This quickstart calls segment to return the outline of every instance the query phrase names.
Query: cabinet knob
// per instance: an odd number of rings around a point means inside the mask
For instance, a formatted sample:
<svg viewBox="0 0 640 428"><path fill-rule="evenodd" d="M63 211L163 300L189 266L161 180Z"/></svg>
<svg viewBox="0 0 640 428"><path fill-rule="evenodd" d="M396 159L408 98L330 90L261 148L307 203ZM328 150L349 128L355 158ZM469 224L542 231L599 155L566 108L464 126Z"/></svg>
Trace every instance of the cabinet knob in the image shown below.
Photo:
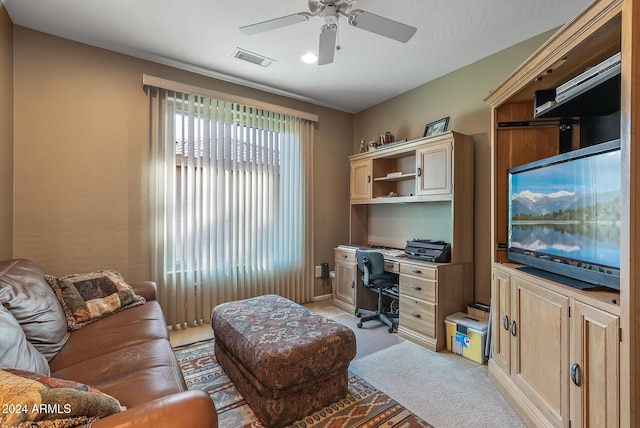
<svg viewBox="0 0 640 428"><path fill-rule="evenodd" d="M346 258L349 256L346 254L342 254L341 256L342 258Z"/></svg>
<svg viewBox="0 0 640 428"><path fill-rule="evenodd" d="M515 337L516 335L516 321L514 320L512 320L510 324L509 328L511 335Z"/></svg>
<svg viewBox="0 0 640 428"><path fill-rule="evenodd" d="M418 291L421 291L422 288L418 286L414 285L412 285L411 288Z"/></svg>
<svg viewBox="0 0 640 428"><path fill-rule="evenodd" d="M413 269L412 272L412 273L417 274L422 274L422 271L417 269Z"/></svg>
<svg viewBox="0 0 640 428"><path fill-rule="evenodd" d="M420 177L421 177L422 171L420 167L418 167L417 170L417 176Z"/></svg>
<svg viewBox="0 0 640 428"><path fill-rule="evenodd" d="M412 311L411 316L418 318L421 318L421 315L417 313L413 312Z"/></svg>
<svg viewBox="0 0 640 428"><path fill-rule="evenodd" d="M351 288L355 288L355 283L356 282L352 281L351 286Z"/></svg>
<svg viewBox="0 0 640 428"><path fill-rule="evenodd" d="M371 175L367 176L367 183L370 183L371 181L371 176L369 176Z"/></svg>
<svg viewBox="0 0 640 428"><path fill-rule="evenodd" d="M504 330L508 330L509 328L509 320L508 315L504 315L503 320L502 318L502 323Z"/></svg>
<svg viewBox="0 0 640 428"><path fill-rule="evenodd" d="M571 374L570 372L571 379L576 386L580 386L580 377L581 375L580 370L580 366L576 363L574 363L571 367Z"/></svg>

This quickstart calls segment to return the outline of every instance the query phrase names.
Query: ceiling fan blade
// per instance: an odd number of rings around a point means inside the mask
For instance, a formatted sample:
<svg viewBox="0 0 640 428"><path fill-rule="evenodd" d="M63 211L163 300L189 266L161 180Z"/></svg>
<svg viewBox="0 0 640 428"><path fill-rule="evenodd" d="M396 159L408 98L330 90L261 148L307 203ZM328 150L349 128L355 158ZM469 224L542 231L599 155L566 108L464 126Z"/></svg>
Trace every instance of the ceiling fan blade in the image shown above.
<svg viewBox="0 0 640 428"><path fill-rule="evenodd" d="M320 38L319 46L318 65L323 65L327 64L332 63L334 58L336 38L337 32L337 27L334 23L334 25L327 25L323 26L321 31Z"/></svg>
<svg viewBox="0 0 640 428"><path fill-rule="evenodd" d="M309 21L308 20L311 14L304 12L294 14L285 16L262 22L241 27L240 30L245 34L252 35L276 29L301 22Z"/></svg>
<svg viewBox="0 0 640 428"><path fill-rule="evenodd" d="M405 43L410 40L417 30L416 28L378 15L357 9L350 12L348 21L350 25L365 30L393 39Z"/></svg>

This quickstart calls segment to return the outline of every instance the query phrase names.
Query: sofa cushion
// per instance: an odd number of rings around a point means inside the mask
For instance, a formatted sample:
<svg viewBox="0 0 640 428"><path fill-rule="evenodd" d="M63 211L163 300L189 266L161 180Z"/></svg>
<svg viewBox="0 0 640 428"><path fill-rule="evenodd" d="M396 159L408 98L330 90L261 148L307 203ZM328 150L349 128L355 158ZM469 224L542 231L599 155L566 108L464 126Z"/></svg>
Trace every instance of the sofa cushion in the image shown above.
<svg viewBox="0 0 640 428"><path fill-rule="evenodd" d="M104 417L118 412L122 409L119 402L114 398L86 385L73 381L58 379L27 371L12 369L0 369L0 401L3 405L3 410L0 416L0 420L4 419L1 426L12 426L21 422L31 421L36 422L84 417L91 418Z"/></svg>
<svg viewBox="0 0 640 428"><path fill-rule="evenodd" d="M168 333L161 307L157 301L149 301L142 305L119 312L94 323L72 332L65 346L50 363L51 370L55 371L104 354L144 342L159 339L168 339Z"/></svg>
<svg viewBox="0 0 640 428"><path fill-rule="evenodd" d="M112 270L102 270L88 273L70 275L60 278L46 276L47 281L53 289L64 310L69 330L76 330L101 318L124 309L139 305L145 302L144 298L135 294L130 285L126 283L120 273Z"/></svg>
<svg viewBox="0 0 640 428"><path fill-rule="evenodd" d="M2 332L2 340L0 340L0 367L6 367L31 371L46 375L50 373L48 362L44 356L32 345L28 342L24 333L16 319L13 316L3 305L0 305L0 332Z"/></svg>
<svg viewBox="0 0 640 428"><path fill-rule="evenodd" d="M73 379L83 383L92 385L105 393L117 398L121 404L128 408L137 406L155 399L187 390L178 362L168 341L164 339L158 339L141 343L111 352L105 349L104 354L78 363L60 370L52 370L52 375L60 378Z"/></svg>
<svg viewBox="0 0 640 428"><path fill-rule="evenodd" d="M31 261L22 259L0 261L0 304L4 305L20 324L28 341L50 361L67 341L69 333L67 327L64 312L53 291L45 280L45 275L41 268Z"/></svg>

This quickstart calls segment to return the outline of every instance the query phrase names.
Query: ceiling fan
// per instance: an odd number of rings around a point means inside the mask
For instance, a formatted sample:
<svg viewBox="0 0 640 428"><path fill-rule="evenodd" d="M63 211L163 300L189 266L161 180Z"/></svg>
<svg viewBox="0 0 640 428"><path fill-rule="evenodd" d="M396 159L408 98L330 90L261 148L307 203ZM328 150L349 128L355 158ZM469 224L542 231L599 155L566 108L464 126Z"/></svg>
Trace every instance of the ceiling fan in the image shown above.
<svg viewBox="0 0 640 428"><path fill-rule="evenodd" d="M240 30L247 35L253 35L301 22L306 22L312 17L321 17L325 23L321 29L320 36L318 58L318 65L333 63L334 51L340 47L335 45L338 27L338 18L342 16L346 17L349 25L405 43L410 40L417 30L417 28L375 14L358 9L351 10L352 5L358 0L308 0L308 5L310 12L301 12L241 27Z"/></svg>

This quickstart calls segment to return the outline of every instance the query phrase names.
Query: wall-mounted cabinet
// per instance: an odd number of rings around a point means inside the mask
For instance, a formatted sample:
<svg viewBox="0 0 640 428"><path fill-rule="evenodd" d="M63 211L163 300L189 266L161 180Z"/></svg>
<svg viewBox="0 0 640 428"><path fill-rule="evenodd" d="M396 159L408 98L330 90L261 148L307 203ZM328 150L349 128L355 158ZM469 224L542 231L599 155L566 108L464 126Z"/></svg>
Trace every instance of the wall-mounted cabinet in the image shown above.
<svg viewBox="0 0 640 428"><path fill-rule="evenodd" d="M372 195L371 172L371 167L372 163L371 159L362 159L351 163L350 172L350 197L352 201L359 200L369 200Z"/></svg>
<svg viewBox="0 0 640 428"><path fill-rule="evenodd" d="M435 136L381 147L372 151L351 156L351 204L366 204L443 201L450 201L453 197L454 182L459 182L457 187L465 187L469 174L473 172L473 143L471 137L453 132L448 132ZM466 170L470 166L472 170Z"/></svg>
<svg viewBox="0 0 640 428"><path fill-rule="evenodd" d="M434 136L381 147L372 151L350 156L351 172L351 183L350 244L365 244L370 242L368 222L369 207L373 205L419 203L423 209L421 215L427 218L437 210L439 217L443 207L431 204L447 204L450 218L447 226L450 230L452 249L452 262L473 262L473 205L474 143L471 137L455 132L446 132ZM423 231L416 231L412 238L434 238L422 235Z"/></svg>
<svg viewBox="0 0 640 428"><path fill-rule="evenodd" d="M417 150L418 165L416 174L418 178L416 193L419 196L431 196L435 195L450 196L452 192L452 175L451 171L452 165L452 151L453 149L451 140L446 142L432 144Z"/></svg>

